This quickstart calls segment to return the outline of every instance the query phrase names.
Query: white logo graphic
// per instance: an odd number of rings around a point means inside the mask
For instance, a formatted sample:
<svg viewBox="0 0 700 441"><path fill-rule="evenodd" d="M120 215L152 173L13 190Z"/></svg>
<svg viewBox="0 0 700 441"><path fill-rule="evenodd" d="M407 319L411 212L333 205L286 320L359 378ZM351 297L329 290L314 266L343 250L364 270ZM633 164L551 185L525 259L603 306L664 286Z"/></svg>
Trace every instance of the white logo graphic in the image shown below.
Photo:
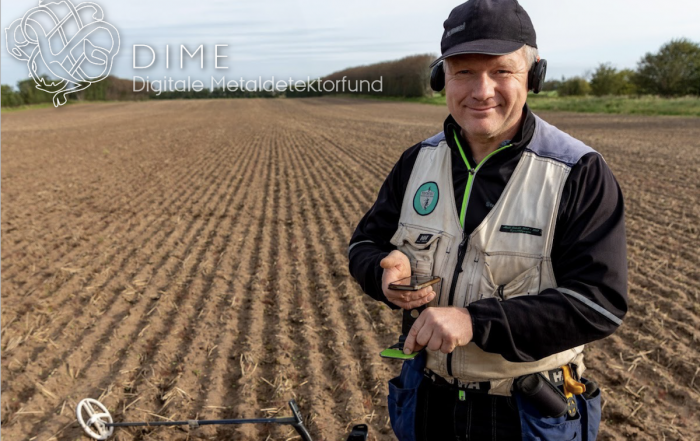
<svg viewBox="0 0 700 441"><path fill-rule="evenodd" d="M429 189L430 190L423 191L421 192L420 197L421 202L424 210L431 204L434 198L435 193Z"/></svg>
<svg viewBox="0 0 700 441"><path fill-rule="evenodd" d="M33 80L37 89L53 94L53 104L57 107L66 103L68 94L87 89L91 84L105 79L109 74L120 45L120 37L116 28L103 20L104 13L100 6L91 2L84 2L74 6L70 0L55 1L49 0L39 0L39 6L31 9L5 29L7 50L16 59L27 62L30 76ZM47 79L43 75L59 79L55 80Z"/></svg>

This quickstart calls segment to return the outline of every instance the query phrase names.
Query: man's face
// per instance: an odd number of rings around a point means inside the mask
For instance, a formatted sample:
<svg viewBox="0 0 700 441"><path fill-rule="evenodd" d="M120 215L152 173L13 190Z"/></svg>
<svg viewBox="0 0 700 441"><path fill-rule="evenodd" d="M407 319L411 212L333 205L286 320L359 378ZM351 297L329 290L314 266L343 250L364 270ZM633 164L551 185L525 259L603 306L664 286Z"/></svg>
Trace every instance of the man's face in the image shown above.
<svg viewBox="0 0 700 441"><path fill-rule="evenodd" d="M528 71L531 63L526 61L522 49L513 53L498 56L478 54L466 54L449 57L445 63L445 90L448 109L463 130L466 137L471 140L490 141L502 141L506 138L512 138L517 132L519 123L527 96L527 85Z"/></svg>

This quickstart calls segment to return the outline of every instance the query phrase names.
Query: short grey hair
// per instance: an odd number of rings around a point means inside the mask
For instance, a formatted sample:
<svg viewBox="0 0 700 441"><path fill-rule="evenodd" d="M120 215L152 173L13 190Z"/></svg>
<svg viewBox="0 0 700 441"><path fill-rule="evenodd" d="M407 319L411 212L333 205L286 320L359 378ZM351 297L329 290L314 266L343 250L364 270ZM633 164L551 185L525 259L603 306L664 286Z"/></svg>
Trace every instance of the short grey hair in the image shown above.
<svg viewBox="0 0 700 441"><path fill-rule="evenodd" d="M524 45L522 49L525 60L529 63L528 68L529 69L538 61L539 55L538 49L534 47L528 45Z"/></svg>

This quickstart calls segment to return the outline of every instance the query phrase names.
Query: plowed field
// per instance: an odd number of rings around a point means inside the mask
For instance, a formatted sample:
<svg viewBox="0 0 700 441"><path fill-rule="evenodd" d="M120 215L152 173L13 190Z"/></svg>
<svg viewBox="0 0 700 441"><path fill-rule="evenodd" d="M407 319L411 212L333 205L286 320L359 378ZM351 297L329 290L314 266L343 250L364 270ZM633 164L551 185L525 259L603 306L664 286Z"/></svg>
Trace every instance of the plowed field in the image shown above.
<svg viewBox="0 0 700 441"><path fill-rule="evenodd" d="M321 99L230 100L89 104L4 114L2 120L2 439L72 440L82 438L73 413L77 401L87 396L101 399L110 409L116 421L290 416L286 401L295 397L315 440L342 440L353 423L369 423L372 440L393 440L386 407L387 380L398 372L399 364L381 359L377 353L396 339L400 317L361 293L347 271L346 246L357 222L372 203L385 176L404 149L440 130L446 109L425 105L325 98ZM631 310L616 335L587 346L589 374L604 386L602 439L700 439L700 119L541 113L542 117L602 152L616 175L626 196ZM119 429L115 435L122 440L234 439L239 440L291 439L296 435L289 426L246 425L175 429Z"/></svg>

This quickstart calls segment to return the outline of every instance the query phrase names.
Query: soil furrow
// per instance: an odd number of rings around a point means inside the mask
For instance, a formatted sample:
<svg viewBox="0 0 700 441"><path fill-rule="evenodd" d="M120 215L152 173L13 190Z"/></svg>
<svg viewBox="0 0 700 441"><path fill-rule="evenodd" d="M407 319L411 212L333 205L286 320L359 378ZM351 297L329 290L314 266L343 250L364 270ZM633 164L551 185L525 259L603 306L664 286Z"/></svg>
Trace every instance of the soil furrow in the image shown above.
<svg viewBox="0 0 700 441"><path fill-rule="evenodd" d="M336 268L330 260L331 252L328 247L332 234L325 228L326 221L321 214L327 210L328 202L316 189L325 187L326 183L319 180L319 170L324 170L331 175L333 168L313 167L308 166L311 156L307 157L302 156L298 162L304 164L304 172L311 180L306 196L310 196L313 201L311 208L302 212L307 221L309 245L317 259L313 260L311 272L314 278L315 293L318 298L320 319L325 325L327 338L332 342L327 345L331 357L340 358L344 363L335 365L331 374L334 381L341 381L337 388L335 412L344 416L347 423L357 421L366 414L364 408L365 398L357 392L361 382L362 356L352 349L352 343L355 332L349 322L347 309L339 307L343 303L337 294L338 279L331 276ZM340 375L336 374L336 370L341 371ZM295 144L304 145L303 141ZM326 271L319 271L324 266ZM294 150L298 154L299 150Z"/></svg>
<svg viewBox="0 0 700 441"><path fill-rule="evenodd" d="M151 280L152 276L157 273L161 266L166 263L167 258L159 258L160 262L155 267L151 274L140 277L136 274L136 270L142 263L133 258L137 254L137 249L133 249L123 261L130 264L134 272L129 272L131 281L138 285L142 284L146 281ZM110 300L105 299L107 304L100 304L97 308L99 313L103 313L107 310L111 310L119 320L127 310L132 308L127 304L122 305L124 313L117 309L115 303L122 301L124 286L115 288L112 296ZM80 324L80 314L73 314L64 321L57 324L49 337L50 340L56 340L61 341L68 323L73 324L78 319L76 325ZM89 292L85 295L81 295L76 298L67 295L65 302L72 301L74 302L79 301L84 305L88 299L91 305L103 299L99 292L95 294ZM67 348L75 348L76 342L83 341L91 330L91 326L84 326L85 331L71 342L67 344ZM109 289L109 282L116 279L123 272L118 270L111 273L103 287L97 289L105 290ZM44 345L34 349L28 363L32 363L48 345ZM156 250L162 250L168 254L167 248L162 248L169 236L167 235L153 248ZM63 305L54 305L48 304L47 308L58 308ZM145 248L148 244L148 237L142 242ZM176 232L176 226L173 226L171 233ZM133 299L128 299L127 303L133 303ZM103 334L105 335L109 334L110 328ZM65 360L65 355L58 358ZM189 224L185 229L186 232L189 228ZM174 242L180 241L176 238ZM88 308L81 308L81 310Z"/></svg>
<svg viewBox="0 0 700 441"><path fill-rule="evenodd" d="M93 348L89 357L83 362L81 355L76 353L76 355L70 354L65 357L68 366L72 366L74 370L80 370L85 371L91 369L92 365L100 358L105 346L110 343L110 339L114 339L118 333L124 332L124 328L133 320L130 319L138 314L134 313L138 310L141 317L138 324L132 332L131 336L126 340L128 345L123 351L128 352L132 342L145 331L144 330L152 325L148 316L148 312L153 310L151 307L155 301L159 299L160 293L169 291L169 283L155 290L155 293L148 293L150 286L145 287L145 291L141 297L151 299L147 306L142 304L146 302L139 302L134 309L133 305L128 313L128 316L117 314L116 318L121 319L118 327L116 326L117 320L113 322L115 326L108 328L96 342L100 342L100 346L92 345ZM188 225L186 230L191 237L187 246L184 251L185 261L191 258L195 251L196 246L194 241L201 241L202 233L205 227L210 221L208 219L206 222L198 221L194 224ZM189 281L197 270L203 251L197 257L192 267L180 281L180 284L186 286ZM144 352L149 353L157 346L156 342L159 338L153 339L152 337L145 345L147 349L138 352L140 358L150 359L148 356L142 357ZM176 295L175 305L179 304L181 299L191 297L185 295L189 292L184 288L179 291ZM112 372L118 371L126 362L127 357L123 357L116 365L111 367ZM228 183L223 185L225 187L231 184L236 177L235 173L229 171ZM169 334L167 330L172 328L172 322L166 322L166 330L158 334L163 335ZM80 341L90 347L90 338L83 338ZM211 195L206 200L205 204L215 196L216 191L210 191ZM90 388L93 392L100 389L97 385ZM184 270L186 266L184 261L181 266ZM102 384L103 389L107 387L107 384ZM220 196L217 201L217 205L221 200ZM175 269L172 274L178 275ZM136 343L136 348L142 346ZM143 372L142 368L139 372L139 375ZM174 305L175 311L179 308ZM215 219L213 215L210 219ZM197 228L194 226L200 224ZM159 274L153 274L157 277ZM239 178L239 186L241 182Z"/></svg>
<svg viewBox="0 0 700 441"><path fill-rule="evenodd" d="M359 297L359 291L349 289L348 284L341 282L348 277L345 253L341 252L346 246L352 231L344 222L348 215L346 211L347 202L353 198L346 197L342 202L334 191L329 191L330 201L326 200L323 209L314 211L320 237L327 239L322 241L326 259L327 271L331 276L326 283L333 287L329 292L338 292L330 303L334 306L332 314L343 322L353 352L352 359L357 361L357 368L361 371L362 382L367 382L372 394L368 392L363 397L361 403L364 417L368 417L368 423L374 423L379 434L385 422L375 417L373 398L385 389L386 383L391 375L391 365L382 361L378 355L382 348L394 342L389 339L396 338L398 334L391 336L384 335L382 340L384 344L380 345L374 332L370 332L371 326L367 319L367 313ZM316 164L316 170L327 170L324 178L333 182L332 189L347 188L337 179L339 174L334 172L333 164L327 162L326 164ZM320 188L328 182L321 182L320 178L312 170L310 174L316 188ZM335 229L327 230L325 225L336 225ZM384 400L379 400L380 407L384 406ZM318 155L322 162L324 157ZM313 145L313 141L306 144ZM359 406L355 411L360 411ZM318 208L322 205L317 203Z"/></svg>
<svg viewBox="0 0 700 441"><path fill-rule="evenodd" d="M202 172L200 168L208 163L217 164L216 156L220 156L221 152L212 149L197 159L194 164L184 162L179 164L183 169L182 173L176 166L167 172L175 177L182 174L183 179L179 181L180 186L173 189L171 194L175 195L179 189L181 195L187 188L185 184L193 176ZM155 187L152 191L141 192L140 194L132 195L127 199L130 216L127 220L126 225L132 219L137 219L145 208L147 203L169 206L168 200L172 198L167 197L152 201L147 198L161 196ZM111 202L116 199L111 195L104 199L103 205L110 207L105 215L96 221L91 222L87 227L96 227L107 224L102 230L88 228L82 234L87 237L100 237L110 226L109 221L118 210ZM66 266L81 267L72 261L71 256L83 248L70 248L67 254L56 256L51 256L51 261L65 262ZM101 195L91 188L87 192L89 196L86 201L92 207L97 207L101 205L99 201L95 202L91 201L95 195ZM112 186L118 188L128 187L130 186L115 182ZM171 137L173 142L187 142L176 137ZM72 195L74 199L79 201L83 199L80 195ZM118 234L120 231L119 226L109 234ZM101 185L101 189L105 187L110 191L107 183ZM21 250L25 244L16 243ZM175 131L184 131L185 129L176 127ZM66 229L59 226L59 230Z"/></svg>
<svg viewBox="0 0 700 441"><path fill-rule="evenodd" d="M227 308L231 308L230 301L231 294L215 282L227 278L228 268L221 267L223 256L232 253L240 262L242 246L237 249L230 249L232 231L239 230L245 235L257 220L241 209L251 195L245 190L248 184L258 182L253 172L261 157L259 149L255 149L251 168L248 162L240 164L241 173L236 186L225 185L221 186L227 194L223 212L217 215L219 220L211 230L211 237L206 243L210 245L200 252L200 263L187 290L197 297L197 303L191 307L184 305L180 308L190 312L187 320L176 320L172 327L182 329L176 336L180 339L173 342L169 334L160 345L158 352L152 358L151 363L159 372L144 376L143 383L157 385L157 392L151 401L159 413L174 407L183 418L202 418L201 411L207 412L203 397L207 395L212 364L219 353L214 354L221 337L217 324L221 322ZM142 371L149 367L143 363L138 367ZM134 381L133 388L139 387L139 381Z"/></svg>
<svg viewBox="0 0 700 441"><path fill-rule="evenodd" d="M55 292L48 292L45 297L55 298L59 301L48 303L45 307L63 311L65 305L74 299L71 293L93 290L106 290L112 281L120 277L125 272L136 271L137 266L134 265L134 261L139 251L147 248L150 241L155 240L159 241L153 248L160 251L162 245L167 241L176 230L177 224L172 222L168 216L149 216L153 218L142 231L137 231L133 239L118 248L102 262L93 263L95 270L85 279L72 278L77 284L69 284L70 280L57 288ZM50 338L54 340L59 338L69 320L76 320L76 314L71 314L69 318L56 324ZM190 192L190 195L179 204L168 204L169 207L187 206L190 198L201 198L194 192ZM43 345L34 349L29 360L32 363L47 346ZM105 275L105 271L98 272L96 268L106 268L106 279L102 281L95 280L99 277ZM119 262L113 261L122 253L126 253ZM112 271L110 267L115 264L120 265ZM32 309L22 308L23 314ZM21 320L21 315L14 317L17 321ZM158 218L162 219L159 223L155 223ZM164 229L170 224L170 230ZM133 269L129 270L127 265L130 265ZM155 229L155 233L151 232L151 228ZM201 191L206 191L206 185ZM221 151L226 151L222 147Z"/></svg>

